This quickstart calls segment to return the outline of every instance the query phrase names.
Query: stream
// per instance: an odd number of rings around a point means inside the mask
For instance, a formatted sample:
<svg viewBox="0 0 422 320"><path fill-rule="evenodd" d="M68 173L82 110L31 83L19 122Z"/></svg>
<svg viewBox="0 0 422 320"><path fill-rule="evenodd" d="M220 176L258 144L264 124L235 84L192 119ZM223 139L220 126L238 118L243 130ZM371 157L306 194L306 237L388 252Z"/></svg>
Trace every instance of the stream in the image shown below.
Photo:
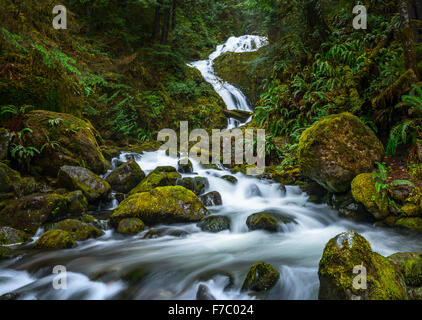
<svg viewBox="0 0 422 320"><path fill-rule="evenodd" d="M223 205L208 208L211 214L228 216L231 221L231 229L216 234L203 232L194 224L159 225L133 236L122 236L109 229L104 220L105 235L100 238L79 242L76 248L57 251L37 251L22 247L22 256L0 263L0 295L11 292L17 293L20 299L195 299L199 284L205 284L216 299L317 299L319 283L317 271L324 247L331 238L342 232L353 229L361 234L371 243L373 250L385 256L401 251L422 251L422 242L420 236L392 229L386 229L363 223L355 223L338 217L338 213L326 205L318 205L309 201L309 197L297 187L287 186L285 192L278 183L238 173L234 175L239 181L236 186L220 178L230 171L204 168L198 163L192 160L194 172L198 175L209 179L209 186L206 192L217 191L222 195ZM218 78L213 71L213 60L220 54L227 51L243 52L257 49L266 43L265 38L254 36L245 36L238 38L230 38L226 44L218 47L208 60L195 62L190 65L199 69L207 81L211 83L230 109L252 110L240 90ZM251 294L240 290L249 268L258 261L264 261L273 265L280 273L280 278L275 287L267 293ZM248 215L270 209L294 217L297 223L286 225L281 232L249 231L246 222ZM178 159L167 156L163 150L141 154L122 153L117 160L124 162L133 157L147 175L158 166L177 166ZM52 284L53 278L58 276L51 271L55 265L67 266L67 290L54 290ZM229 129L240 124L229 120ZM112 202L106 209L112 210L118 203ZM90 213L102 220L102 212ZM39 230L33 241L43 232ZM183 174L185 178L194 174Z"/></svg>

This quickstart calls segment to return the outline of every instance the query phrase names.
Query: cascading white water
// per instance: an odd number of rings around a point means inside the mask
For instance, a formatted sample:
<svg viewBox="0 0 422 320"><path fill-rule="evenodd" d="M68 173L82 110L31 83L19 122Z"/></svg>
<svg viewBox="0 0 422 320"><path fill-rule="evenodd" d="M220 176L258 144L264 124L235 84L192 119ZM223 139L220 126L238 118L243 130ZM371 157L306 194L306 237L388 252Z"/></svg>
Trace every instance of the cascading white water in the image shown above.
<svg viewBox="0 0 422 320"><path fill-rule="evenodd" d="M133 299L195 299L199 284L206 284L213 295L218 299L254 299L255 297L239 290L250 266L257 261L267 261L281 272L279 283L266 295L259 298L276 299L316 299L319 283L317 275L318 264L325 245L329 239L342 232L353 229L369 240L374 250L383 255L387 255L401 251L422 251L421 237L406 235L392 229L377 228L367 224L358 224L339 218L336 212L325 205L317 205L308 201L308 196L295 187L288 187L285 195L277 183L237 174L238 183L233 185L222 179L230 171L208 169L193 161L194 172L210 181L208 191L217 191L222 195L223 205L209 208L212 214L228 216L231 221L231 229L216 234L203 232L194 224L185 224L154 227L164 235L155 239L148 236L149 229L133 237L123 237L110 230L101 238L82 242L74 249L40 253L29 252L21 258L0 264L0 295L15 290L24 299L114 299L118 298ZM294 218L298 224L290 224L279 233L270 233L262 231L249 231L245 223L248 215L268 209L275 209ZM164 151L143 153L136 161L147 174L158 166L177 166L177 159L165 155ZM51 284L52 278L51 270L54 265L65 265L70 272L68 280L69 290L54 290ZM250 195L251 186L260 191L254 197ZM127 161L126 154L121 154L120 161ZM184 173L184 177L195 176ZM233 286L226 288L232 280Z"/></svg>
<svg viewBox="0 0 422 320"><path fill-rule="evenodd" d="M399 251L422 251L421 235L404 234L394 229L384 229L365 224L358 224L339 218L337 213L325 205L319 205L309 202L308 196L296 187L287 186L285 195L278 183L237 174L238 183L234 185L222 179L229 171L204 168L199 163L192 161L195 175L182 175L206 177L209 181L208 191L217 191L222 195L223 205L209 208L211 214L228 216L231 221L231 229L216 234L203 232L194 224L166 225L153 227L163 235L157 238L151 237L151 230L146 230L135 236L125 237L108 230L102 238L81 242L73 249L39 253L29 250L21 257L0 263L0 295L13 291L22 299L195 299L199 284L206 284L213 296L218 299L255 299L256 297L240 291L243 281L251 265L259 261L269 262L282 273L280 279L272 290L258 298L275 299L316 299L319 283L317 274L318 266L325 244L334 236L348 230L356 230L370 242L374 251L386 256ZM248 108L246 99L239 90L217 78L212 71L212 61L221 53L227 51L242 52L255 49L265 44L265 38L250 36L230 38L226 44L218 47L209 60L193 63L223 98L229 108ZM296 224L288 224L281 232L249 231L246 225L246 218L251 214L266 210L277 210L295 219ZM141 155L124 153L112 161L114 165L133 158L147 174L159 166L177 166L178 159L169 157L162 150ZM65 265L68 271L68 290L55 290L52 285L52 270L55 265Z"/></svg>
<svg viewBox="0 0 422 320"><path fill-rule="evenodd" d="M243 93L239 89L223 80L216 75L214 71L214 60L225 52L233 52L238 53L251 52L255 51L268 44L267 37L249 35L238 37L230 37L225 44L218 46L216 50L209 56L208 60L197 61L189 64L190 66L199 70L206 81L212 85L214 89L221 97L225 103L228 110L233 110L252 111L247 99ZM242 124L234 119L229 119L228 129L231 129Z"/></svg>

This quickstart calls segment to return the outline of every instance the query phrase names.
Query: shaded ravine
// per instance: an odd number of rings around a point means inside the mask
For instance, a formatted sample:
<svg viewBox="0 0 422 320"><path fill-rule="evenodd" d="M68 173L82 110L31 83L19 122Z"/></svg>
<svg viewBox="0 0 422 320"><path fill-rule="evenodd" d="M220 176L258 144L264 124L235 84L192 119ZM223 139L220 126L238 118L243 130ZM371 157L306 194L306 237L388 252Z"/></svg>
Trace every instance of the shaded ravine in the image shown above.
<svg viewBox="0 0 422 320"><path fill-rule="evenodd" d="M278 183L237 173L238 184L234 185L220 178L231 173L227 170L217 170L205 168L192 160L195 174L209 179L209 186L206 192L217 191L222 195L223 206L208 208L212 214L225 215L231 219L231 229L216 234L203 232L194 224L182 224L167 226L155 226L154 232L161 233L161 237L151 239L151 230L146 230L135 236L122 236L110 229L99 239L78 242L78 248L56 251L38 251L23 247L20 257L0 263L0 295L13 291L19 299L195 299L199 284L206 284L216 299L316 299L319 285L317 270L324 247L329 239L342 232L354 229L370 242L374 250L383 255L388 255L401 251L422 251L421 236L392 229L385 229L366 224L357 224L338 217L338 213L325 205L317 205L309 201L309 197L297 187L287 186L285 192ZM281 276L275 287L265 294L253 295L239 290L250 266L257 261L267 261L280 271ZM297 223L286 225L278 234L261 231L249 231L246 225L246 219L251 214L269 209L277 210L294 218ZM163 150L141 154L123 153L112 163L124 162L133 157L147 174L158 166L168 165L176 167L178 159L166 156ZM52 270L55 265L65 265L68 271L67 290L54 290L52 284L53 277ZM115 207L115 203L109 205L108 209ZM91 214L99 216L100 211ZM184 174L184 178L194 175Z"/></svg>

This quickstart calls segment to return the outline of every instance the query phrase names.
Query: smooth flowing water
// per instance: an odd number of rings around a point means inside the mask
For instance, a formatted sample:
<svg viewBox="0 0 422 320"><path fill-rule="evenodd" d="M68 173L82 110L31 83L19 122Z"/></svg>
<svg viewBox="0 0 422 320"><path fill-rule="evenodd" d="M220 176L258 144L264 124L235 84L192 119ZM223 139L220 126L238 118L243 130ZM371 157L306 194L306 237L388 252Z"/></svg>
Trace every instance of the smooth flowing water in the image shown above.
<svg viewBox="0 0 422 320"><path fill-rule="evenodd" d="M364 236L371 244L374 250L385 256L400 251L422 251L422 237L390 229L385 229L366 224L358 224L339 218L337 212L324 205L318 205L310 202L307 195L297 187L287 186L285 192L278 183L236 173L238 182L235 186L220 177L231 173L226 170L207 169L192 160L195 174L209 179L208 191L217 191L222 195L223 205L207 208L215 215L225 215L231 219L231 229L216 234L203 232L194 224L158 226L131 237L119 235L103 223L106 233L101 238L79 242L77 248L57 251L35 251L28 248L20 249L22 253L18 258L0 263L0 295L14 291L22 299L195 299L199 284L205 284L217 299L316 299L319 285L317 270L324 247L329 239L344 231L355 230ZM259 261L269 262L280 271L281 276L276 286L268 293L257 295L241 292L241 287L250 266ZM246 225L248 215L270 209L295 218L296 224L289 224L276 234L263 231L249 231ZM162 151L146 153L142 155L123 153L113 163L119 160L124 162L133 157L147 174L158 166L176 166L178 159L169 157ZM51 284L56 275L51 272L56 265L64 265L67 269L67 290L55 290ZM220 46L212 56L235 47L239 50L251 49L252 36L229 39L230 46ZM228 92L227 97L235 96L230 86L219 81L213 84L222 86L218 92L223 95ZM102 209L111 209L118 205L115 201ZM255 38L262 40L254 46L264 43L265 38ZM99 219L104 215L99 212L95 212ZM33 241L41 234L40 229ZM197 62L197 67L205 62Z"/></svg>
<svg viewBox="0 0 422 320"><path fill-rule="evenodd" d="M213 53L209 56L208 60L203 60L190 63L189 65L199 70L206 81L212 85L214 89L221 97L225 103L228 110L232 110L253 111L247 99L240 89L226 82L215 74L214 69L214 60L224 53L229 52L239 53L252 52L258 50L268 44L267 37L248 35L239 37L230 37L225 44L219 45ZM228 130L243 124L234 119L229 119Z"/></svg>

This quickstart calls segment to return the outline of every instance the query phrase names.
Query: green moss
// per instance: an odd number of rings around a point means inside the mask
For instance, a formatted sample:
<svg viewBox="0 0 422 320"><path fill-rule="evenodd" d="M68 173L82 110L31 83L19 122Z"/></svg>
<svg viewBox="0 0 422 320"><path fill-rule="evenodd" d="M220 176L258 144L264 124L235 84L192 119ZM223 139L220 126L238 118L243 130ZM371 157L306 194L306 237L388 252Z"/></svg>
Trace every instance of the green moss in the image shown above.
<svg viewBox="0 0 422 320"><path fill-rule="evenodd" d="M194 193L180 186L173 187L159 187L149 192L139 193L133 195L123 201L114 211L111 217L112 224L116 227L122 219L137 217L149 224L187 222L198 221L205 216L208 212L203 206L201 202Z"/></svg>
<svg viewBox="0 0 422 320"><path fill-rule="evenodd" d="M71 235L67 232L62 230L50 230L43 234L34 244L34 248L41 249L65 249L72 248L76 246L75 242Z"/></svg>
<svg viewBox="0 0 422 320"><path fill-rule="evenodd" d="M344 113L328 116L319 121L311 127L304 131L300 139L298 150L298 160L301 171L301 173L317 182L329 191L337 193L349 191L351 182L358 174L372 171L376 161L380 161L384 153L384 149L381 143L370 129L364 125L360 119L349 113Z"/></svg>
<svg viewBox="0 0 422 320"><path fill-rule="evenodd" d="M401 252L392 255L388 257L389 261L398 267L403 275L407 285L413 287L422 287L422 253L408 252Z"/></svg>
<svg viewBox="0 0 422 320"><path fill-rule="evenodd" d="M412 230L413 231L422 232L422 218L401 218L399 219L398 219L395 225L398 227L400 227Z"/></svg>
<svg viewBox="0 0 422 320"><path fill-rule="evenodd" d="M134 188L129 192L129 196L137 193L148 192L158 187L169 186L175 186L177 179L181 178L181 174L177 173L175 168L171 167L158 167L153 171L142 181Z"/></svg>
<svg viewBox="0 0 422 320"><path fill-rule="evenodd" d="M111 186L115 190L123 193L127 193L137 186L145 177L144 173L137 163L134 161L129 161L116 169L105 179Z"/></svg>
<svg viewBox="0 0 422 320"><path fill-rule="evenodd" d="M387 259L372 251L371 247L368 241L354 231L350 231L339 235L329 241L326 246L320 263L318 272L320 281L319 299L352 299L357 296L365 300L393 300L397 299L402 300L408 298L403 278L401 274L391 265ZM352 272L356 266L365 266L367 274L367 289L359 289L354 287L353 282L357 275Z"/></svg>
<svg viewBox="0 0 422 320"><path fill-rule="evenodd" d="M358 175L353 181L351 185L353 198L359 203L362 203L369 212L377 219L383 219L389 215L389 211L388 200L382 198L381 194L376 191L375 186L375 182L372 177L372 174L368 173Z"/></svg>
<svg viewBox="0 0 422 320"><path fill-rule="evenodd" d="M216 233L226 230L230 230L230 225L231 223L229 218L225 216L210 216L202 219L197 225L202 231Z"/></svg>
<svg viewBox="0 0 422 320"><path fill-rule="evenodd" d="M143 230L145 226L141 219L136 218L128 218L120 221L117 228L117 232L122 234L129 235L136 234Z"/></svg>
<svg viewBox="0 0 422 320"><path fill-rule="evenodd" d="M280 230L281 225L292 223L296 223L294 219L283 215L277 212L273 212L267 211L269 212L264 212L256 213L248 217L246 223L250 230L264 230L272 232L276 232Z"/></svg>
<svg viewBox="0 0 422 320"><path fill-rule="evenodd" d="M73 239L79 241L86 240L92 238L97 238L105 234L104 232L88 223L82 222L78 220L71 219L67 219L57 223L53 225L53 229L58 229L66 231L71 235Z"/></svg>
<svg viewBox="0 0 422 320"><path fill-rule="evenodd" d="M264 262L258 262L251 267L242 286L242 290L247 291L245 290L262 291L266 291L272 288L277 282L280 276L279 272L271 265Z"/></svg>
<svg viewBox="0 0 422 320"><path fill-rule="evenodd" d="M28 240L29 236L24 232L19 230L8 227L0 227L0 245L9 245L18 243L22 243Z"/></svg>

